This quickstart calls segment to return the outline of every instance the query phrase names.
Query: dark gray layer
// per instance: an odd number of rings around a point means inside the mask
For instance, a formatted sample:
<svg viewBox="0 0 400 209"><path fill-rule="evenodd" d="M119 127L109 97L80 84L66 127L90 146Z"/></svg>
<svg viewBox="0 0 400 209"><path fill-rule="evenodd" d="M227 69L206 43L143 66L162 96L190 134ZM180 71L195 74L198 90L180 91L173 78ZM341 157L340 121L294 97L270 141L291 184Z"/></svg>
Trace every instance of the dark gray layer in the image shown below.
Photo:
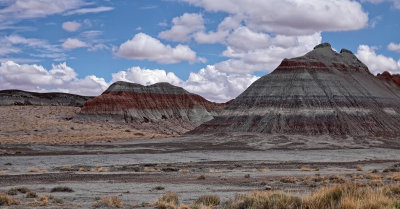
<svg viewBox="0 0 400 209"><path fill-rule="evenodd" d="M4 90L0 92L0 106L15 105L27 105L50 106L72 106L81 107L88 100L95 97L77 95L65 93L42 93L30 92L19 90Z"/></svg>

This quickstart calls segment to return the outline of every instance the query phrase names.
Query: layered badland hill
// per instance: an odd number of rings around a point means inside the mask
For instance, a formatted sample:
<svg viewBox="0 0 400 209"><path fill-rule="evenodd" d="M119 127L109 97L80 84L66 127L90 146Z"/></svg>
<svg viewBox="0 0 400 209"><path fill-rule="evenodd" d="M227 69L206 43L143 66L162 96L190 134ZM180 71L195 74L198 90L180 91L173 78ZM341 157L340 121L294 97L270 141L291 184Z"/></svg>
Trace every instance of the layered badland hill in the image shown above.
<svg viewBox="0 0 400 209"><path fill-rule="evenodd" d="M227 104L219 104L211 102L198 95L189 92L180 87L174 86L168 83L157 83L149 86L145 86L138 84L119 81L113 84L103 93L99 96L85 103L79 115L78 119L130 123L137 128L160 130L165 133L183 133L196 127L201 124L214 118L214 116L224 108Z"/></svg>
<svg viewBox="0 0 400 209"><path fill-rule="evenodd" d="M382 73L378 73L377 76L379 78L385 80L389 82L393 82L394 83L399 87L400 87L400 74L393 74L393 75L386 71Z"/></svg>
<svg viewBox="0 0 400 209"><path fill-rule="evenodd" d="M75 95L76 94L60 93L56 92L52 93L41 93L31 92L19 90L2 90L0 93L0 106L19 105L25 105L48 106L70 106L81 107L88 100L94 98L94 97Z"/></svg>
<svg viewBox="0 0 400 209"><path fill-rule="evenodd" d="M344 49L339 53L335 52L327 42L317 46L310 52L300 57L289 59L284 59L274 71L256 81L230 104L226 108L220 115L193 130L189 134L219 133L240 132L263 134L306 135L370 136L389 136L396 137L400 136L400 89L392 82L387 82L371 74L368 69L351 51Z"/></svg>

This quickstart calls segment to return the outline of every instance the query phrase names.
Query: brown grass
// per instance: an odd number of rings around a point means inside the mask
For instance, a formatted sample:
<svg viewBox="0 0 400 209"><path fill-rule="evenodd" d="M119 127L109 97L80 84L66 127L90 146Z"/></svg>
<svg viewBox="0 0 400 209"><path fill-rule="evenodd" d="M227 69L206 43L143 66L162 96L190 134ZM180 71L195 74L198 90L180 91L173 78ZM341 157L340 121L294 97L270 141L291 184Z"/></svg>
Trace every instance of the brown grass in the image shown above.
<svg viewBox="0 0 400 209"><path fill-rule="evenodd" d="M122 204L120 198L115 196L116 197L103 197L92 205L93 207L98 208L102 207L115 208L124 208L123 204Z"/></svg>
<svg viewBox="0 0 400 209"><path fill-rule="evenodd" d="M186 169L179 169L178 172L181 173L190 173L190 170Z"/></svg>
<svg viewBox="0 0 400 209"><path fill-rule="evenodd" d="M266 208L283 209L390 209L388 208L395 209L400 207L400 184L395 186L385 187L360 187L355 184L337 185L336 186L323 188L318 190L309 196L302 198L297 197L278 192L272 192L256 191L250 194L243 194L237 195L225 203L222 208L231 209L262 209Z"/></svg>
<svg viewBox="0 0 400 209"><path fill-rule="evenodd" d="M307 171L308 172L312 170L309 168L303 167L299 170L303 171Z"/></svg>
<svg viewBox="0 0 400 209"><path fill-rule="evenodd" d="M357 167L356 170L359 171L363 171L363 169L359 167Z"/></svg>
<svg viewBox="0 0 400 209"><path fill-rule="evenodd" d="M178 203L178 195L175 193L171 193L171 192L161 196L159 199L158 198L154 204L155 208L160 209L175 209Z"/></svg>
<svg viewBox="0 0 400 209"><path fill-rule="evenodd" d="M206 178L205 174L201 174L196 178L199 180L205 180Z"/></svg>
<svg viewBox="0 0 400 209"><path fill-rule="evenodd" d="M393 173L387 176L387 179L394 181L400 181L400 172L395 172L397 173Z"/></svg>
<svg viewBox="0 0 400 209"><path fill-rule="evenodd" d="M19 205L20 203L21 202L9 196L4 193L0 193L0 206L4 205L8 206L15 205Z"/></svg>
<svg viewBox="0 0 400 209"><path fill-rule="evenodd" d="M216 206L220 204L220 200L219 196L215 195L202 195L195 200L193 204L196 205L212 206Z"/></svg>

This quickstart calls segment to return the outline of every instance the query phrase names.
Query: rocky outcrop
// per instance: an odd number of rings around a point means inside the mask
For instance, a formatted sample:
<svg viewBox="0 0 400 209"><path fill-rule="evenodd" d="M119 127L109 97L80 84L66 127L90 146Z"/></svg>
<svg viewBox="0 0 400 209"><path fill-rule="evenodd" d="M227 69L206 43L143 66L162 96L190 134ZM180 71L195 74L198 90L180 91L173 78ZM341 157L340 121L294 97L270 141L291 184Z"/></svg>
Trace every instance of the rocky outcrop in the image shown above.
<svg viewBox="0 0 400 209"><path fill-rule="evenodd" d="M64 93L41 93L31 92L19 90L2 90L0 93L0 106L17 105L26 105L49 106L72 106L81 107L88 100L94 98L94 97L76 95L72 94Z"/></svg>
<svg viewBox="0 0 400 209"><path fill-rule="evenodd" d="M219 104L211 102L198 95L190 93L182 88L174 86L168 83L159 83L148 86L120 81L113 84L101 95L85 103L79 115L78 119L120 122L132 123L136 128L153 129L168 133L182 133L192 129L204 122L211 120L219 112L227 105Z"/></svg>
<svg viewBox="0 0 400 209"><path fill-rule="evenodd" d="M360 136L400 136L400 89L395 86L389 86L384 82L370 73L367 66L362 63L351 51L343 49L340 53L333 51L330 45L326 43L317 46L310 52L303 56L290 59L284 59L278 67L271 73L254 82L249 88L240 95L218 116L193 130L189 134L219 133L240 132L263 134L306 135Z"/></svg>
<svg viewBox="0 0 400 209"><path fill-rule="evenodd" d="M392 82L399 87L400 87L400 74L394 74L392 75L388 72L386 71L382 73L378 73L377 76L379 78L387 81Z"/></svg>

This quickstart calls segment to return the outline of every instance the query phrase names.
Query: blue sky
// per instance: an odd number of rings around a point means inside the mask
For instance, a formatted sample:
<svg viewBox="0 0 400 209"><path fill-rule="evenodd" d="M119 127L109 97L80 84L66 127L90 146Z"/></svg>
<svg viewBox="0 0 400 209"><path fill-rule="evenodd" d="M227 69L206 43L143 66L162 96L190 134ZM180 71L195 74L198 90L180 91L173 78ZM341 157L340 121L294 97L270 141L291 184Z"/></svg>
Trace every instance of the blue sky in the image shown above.
<svg viewBox="0 0 400 209"><path fill-rule="evenodd" d="M121 80L139 83L146 85L158 82L170 82L214 101L226 101L237 96L258 78L274 70L283 58L289 58L303 55L321 42L330 42L335 50L346 48L352 51L375 73L386 71L400 74L400 0L363 0L359 1L343 0L270 0L266 1L242 0L90 0L1 0L0 5L0 89L9 89L14 88L35 91L60 91L88 95L98 95L112 83Z"/></svg>

